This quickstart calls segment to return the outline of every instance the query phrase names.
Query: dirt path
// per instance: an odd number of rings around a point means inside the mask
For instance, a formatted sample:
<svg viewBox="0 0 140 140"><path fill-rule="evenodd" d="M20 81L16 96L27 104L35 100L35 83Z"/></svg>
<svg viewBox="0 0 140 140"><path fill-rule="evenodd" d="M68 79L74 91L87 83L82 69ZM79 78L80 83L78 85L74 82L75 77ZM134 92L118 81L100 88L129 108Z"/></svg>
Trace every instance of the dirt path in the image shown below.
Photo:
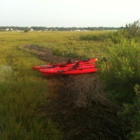
<svg viewBox="0 0 140 140"><path fill-rule="evenodd" d="M48 48L43 48L33 45L26 45L22 46L22 48L23 49L31 53L33 52L37 52L36 53L39 59L40 59L44 61L52 63L65 62L69 59L71 59L68 57L66 57L53 55L52 50ZM76 59L71 58L72 62L73 61Z"/></svg>

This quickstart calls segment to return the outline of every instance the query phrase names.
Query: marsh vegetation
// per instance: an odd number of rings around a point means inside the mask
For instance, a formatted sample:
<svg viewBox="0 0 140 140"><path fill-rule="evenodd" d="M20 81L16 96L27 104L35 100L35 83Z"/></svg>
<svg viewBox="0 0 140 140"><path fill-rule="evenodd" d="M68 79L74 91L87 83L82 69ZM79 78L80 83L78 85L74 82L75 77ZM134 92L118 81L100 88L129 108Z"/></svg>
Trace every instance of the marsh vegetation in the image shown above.
<svg viewBox="0 0 140 140"><path fill-rule="evenodd" d="M139 72L140 64L140 43L139 20L131 24L125 26L127 27L117 31L68 32L61 32L57 31L53 32L30 32L26 33L22 32L0 32L0 104L0 137L3 140L14 140L21 139L28 140L60 140L64 139L71 140L90 140L94 139L109 140L135 140L140 138L140 127L139 123L140 117L139 111L140 105L140 70ZM48 63L55 63L66 60L67 58L80 59L92 58L93 57L97 57L99 70L96 74L71 76L44 77L42 74L32 70L32 66L37 65L42 65ZM102 60L106 57L106 61Z"/></svg>

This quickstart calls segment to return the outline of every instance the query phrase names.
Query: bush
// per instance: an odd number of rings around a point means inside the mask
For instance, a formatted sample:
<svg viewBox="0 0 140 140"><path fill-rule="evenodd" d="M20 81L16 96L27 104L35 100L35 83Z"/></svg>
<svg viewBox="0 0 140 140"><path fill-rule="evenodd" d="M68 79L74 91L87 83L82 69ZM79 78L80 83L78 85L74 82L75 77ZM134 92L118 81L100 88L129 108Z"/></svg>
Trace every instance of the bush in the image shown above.
<svg viewBox="0 0 140 140"><path fill-rule="evenodd" d="M133 37L140 36L140 32L139 27L140 23L139 20L135 21L134 23L128 24L126 25L125 30L128 36L129 37Z"/></svg>
<svg viewBox="0 0 140 140"><path fill-rule="evenodd" d="M134 93L133 89L134 85L140 83L140 72L139 74L140 61L139 56L140 58L140 50L139 46L140 44L135 42L135 41L133 38L132 40L122 39L120 43L110 47L108 57L108 61L106 62L102 61L100 65L101 67L101 71L99 71L99 73L101 77L105 82L107 86L111 100L116 101L114 102L120 105L126 102L126 103L131 102L132 98L134 97Z"/></svg>
<svg viewBox="0 0 140 140"><path fill-rule="evenodd" d="M98 65L100 65L97 67L100 67L99 71L99 75L101 79L105 82L106 86L106 92L108 93L108 97L117 105L123 110L119 112L118 113L119 117L121 117L124 121L125 125L123 129L126 139L131 140L139 140L140 138L140 85L140 70L139 72L140 64L140 45L139 41L140 39L137 33L139 32L131 32L134 30L127 30L128 28L124 29L126 30L120 30L120 31L116 33L117 40L114 40L113 39L115 39L114 33L112 36L112 41L115 43L114 45L109 48L108 55L108 60L104 59L104 61L100 61ZM128 26L132 29L136 26Z"/></svg>
<svg viewBox="0 0 140 140"><path fill-rule="evenodd" d="M104 41L107 37L107 35L106 34L102 34L100 35L90 35L80 36L80 40L93 41Z"/></svg>
<svg viewBox="0 0 140 140"><path fill-rule="evenodd" d="M140 26L139 28L140 23L139 20L135 21L134 23L126 24L126 26L122 28L121 27L119 31L108 34L107 37L109 39L114 43L116 43L114 44L120 43L122 38L131 39L135 38L135 39L138 43L140 40Z"/></svg>
<svg viewBox="0 0 140 140"><path fill-rule="evenodd" d="M124 105L124 109L123 111L118 113L118 115L123 117L124 118L129 122L130 122L131 127L131 131L130 132L127 136L127 139L135 140L139 140L140 138L140 86L136 84L134 88L135 94L135 98L133 99L133 103L131 104L124 104L123 107Z"/></svg>
<svg viewBox="0 0 140 140"><path fill-rule="evenodd" d="M27 28L23 31L26 33L30 31L30 28Z"/></svg>

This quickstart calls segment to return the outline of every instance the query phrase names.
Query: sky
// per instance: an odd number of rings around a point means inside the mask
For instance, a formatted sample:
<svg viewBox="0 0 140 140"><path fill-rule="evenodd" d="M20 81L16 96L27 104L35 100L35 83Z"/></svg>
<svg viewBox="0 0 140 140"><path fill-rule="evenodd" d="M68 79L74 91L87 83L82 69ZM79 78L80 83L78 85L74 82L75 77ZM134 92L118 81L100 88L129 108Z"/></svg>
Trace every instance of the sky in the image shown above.
<svg viewBox="0 0 140 140"><path fill-rule="evenodd" d="M101 27L99 26L108 27L121 27L138 20L140 19L140 0L0 0L0 26L29 26L27 27L34 26L56 27Z"/></svg>

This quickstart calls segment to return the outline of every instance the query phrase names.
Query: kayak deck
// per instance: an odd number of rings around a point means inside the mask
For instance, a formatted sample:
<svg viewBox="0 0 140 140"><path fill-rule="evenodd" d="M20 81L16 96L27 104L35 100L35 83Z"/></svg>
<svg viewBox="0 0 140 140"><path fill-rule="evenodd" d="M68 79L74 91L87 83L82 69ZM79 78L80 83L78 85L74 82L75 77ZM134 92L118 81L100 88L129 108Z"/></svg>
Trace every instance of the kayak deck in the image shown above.
<svg viewBox="0 0 140 140"><path fill-rule="evenodd" d="M39 71L46 76L51 75L73 75L92 73L97 72L98 68L97 70L95 63L97 60L97 58L92 58L94 59L90 59L86 61L84 61L78 60L71 63L67 63L66 61L66 63L58 64L47 65L37 66L31 67L34 69L32 70L37 70Z"/></svg>

